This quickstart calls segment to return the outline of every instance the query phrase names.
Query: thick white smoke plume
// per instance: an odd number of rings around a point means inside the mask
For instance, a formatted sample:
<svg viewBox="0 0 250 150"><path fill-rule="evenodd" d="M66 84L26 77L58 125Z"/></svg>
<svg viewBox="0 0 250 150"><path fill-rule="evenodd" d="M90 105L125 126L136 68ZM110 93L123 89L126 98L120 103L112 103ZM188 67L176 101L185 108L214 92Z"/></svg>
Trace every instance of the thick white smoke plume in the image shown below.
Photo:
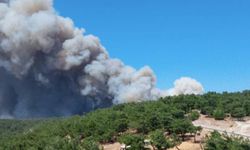
<svg viewBox="0 0 250 150"><path fill-rule="evenodd" d="M202 83L200 83L194 79L186 77L183 77L179 79L174 82L174 87L166 91L166 95L168 95L172 96L184 94L184 95L187 94L196 94L194 95L202 94L204 90L202 85L200 84Z"/></svg>
<svg viewBox="0 0 250 150"><path fill-rule="evenodd" d="M71 19L60 16L54 10L52 0L0 0L0 116L9 118L11 117L20 118L56 116L79 114L101 107L106 107L115 104L130 102L156 99L162 96L184 94L201 94L203 91L202 85L198 82L189 78L182 78L176 81L174 88L166 91L161 91L155 87L156 82L156 78L152 70L148 67L137 70L129 66L124 65L120 60L110 58L106 50L100 43L99 39L92 35L84 35L84 29L76 28Z"/></svg>

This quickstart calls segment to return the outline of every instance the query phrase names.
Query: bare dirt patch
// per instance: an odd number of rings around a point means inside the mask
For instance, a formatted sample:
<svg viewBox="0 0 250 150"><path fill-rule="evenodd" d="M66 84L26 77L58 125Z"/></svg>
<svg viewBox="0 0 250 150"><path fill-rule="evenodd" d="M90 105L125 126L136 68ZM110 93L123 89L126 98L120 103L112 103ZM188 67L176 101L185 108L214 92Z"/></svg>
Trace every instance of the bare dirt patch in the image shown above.
<svg viewBox="0 0 250 150"><path fill-rule="evenodd" d="M201 115L201 117L197 120L192 123L196 126L200 126L207 129L216 130L220 132L226 132L229 134L239 135L250 138L250 120L248 119L245 121L234 121L236 120L229 118L224 119L226 120L215 120L214 118L210 118L203 115Z"/></svg>
<svg viewBox="0 0 250 150"><path fill-rule="evenodd" d="M180 145L178 146L179 150L197 150L201 150L200 144L196 143L192 143L191 141L187 141L189 142L184 142ZM178 150L175 146L174 148L168 149L171 150Z"/></svg>
<svg viewBox="0 0 250 150"><path fill-rule="evenodd" d="M204 142L207 135L209 135L212 130L216 130L220 132L224 132L224 131L230 134L234 133L237 134L247 137L249 136L250 138L250 118L246 118L245 121L239 121L229 118L224 119L226 120L216 120L212 118L207 117L203 115L201 115L201 117L197 120L193 122L194 125L203 127L203 129L200 134L201 140L201 142ZM191 138L190 140L183 142L179 145L178 146L179 150L198 150L202 150L201 145L200 143L196 143L195 144L194 139ZM112 144L107 144L103 145L103 149L106 150L120 150L121 143L114 143ZM175 146L174 148L168 149L171 150L178 150Z"/></svg>
<svg viewBox="0 0 250 150"><path fill-rule="evenodd" d="M121 144L117 142L118 143L107 144L103 145L103 149L106 150L120 150Z"/></svg>

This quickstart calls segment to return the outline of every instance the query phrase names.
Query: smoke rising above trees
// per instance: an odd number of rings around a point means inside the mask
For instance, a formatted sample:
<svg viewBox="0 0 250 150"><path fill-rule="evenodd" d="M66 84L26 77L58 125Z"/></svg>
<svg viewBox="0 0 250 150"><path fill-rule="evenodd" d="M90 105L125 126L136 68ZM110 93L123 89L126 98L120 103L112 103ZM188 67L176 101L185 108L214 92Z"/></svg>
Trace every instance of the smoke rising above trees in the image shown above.
<svg viewBox="0 0 250 150"><path fill-rule="evenodd" d="M150 67L146 66L138 70L124 64L121 60L110 58L108 52L102 45L97 37L93 35L86 35L84 29L75 27L72 20L58 15L54 9L52 0L0 0L0 100L0 118L28 118L35 117L64 116L76 114L81 114L96 108L105 107L115 104L149 100L153 100L163 96L186 94L202 94L204 90L201 84L197 81L186 77L175 81L173 89L167 90L161 90L156 88L156 76Z"/></svg>

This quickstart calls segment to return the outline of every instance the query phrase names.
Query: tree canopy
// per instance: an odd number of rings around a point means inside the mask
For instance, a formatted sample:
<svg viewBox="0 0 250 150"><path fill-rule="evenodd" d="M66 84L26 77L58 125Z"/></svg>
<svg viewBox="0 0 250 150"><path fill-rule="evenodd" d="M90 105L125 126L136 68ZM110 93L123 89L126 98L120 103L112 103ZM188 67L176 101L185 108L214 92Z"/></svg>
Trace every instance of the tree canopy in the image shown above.
<svg viewBox="0 0 250 150"><path fill-rule="evenodd" d="M82 149L90 149L88 148L98 149L99 144L120 141L129 144L137 148L142 147L144 138L150 136L153 140L154 145L159 148L172 146L180 140L184 140L186 133L195 133L199 129L193 126L192 121L199 117L199 112L209 115L218 119L224 119L226 113L237 118L242 118L250 115L250 91L234 93L223 93L221 94L212 92L202 95L184 95L162 98L156 101L149 101L138 103L131 103L116 105L110 108L102 109L98 109L83 116L74 116L66 118L61 118L34 120L0 120L0 150L17 149L21 150L28 149L71 149L75 150ZM213 150L211 145L215 144L218 149L223 145L226 144L224 140L220 140L216 143L217 134L208 139L207 146L207 150ZM243 144L242 148L250 146L248 142L231 142L232 145L239 144ZM167 133L171 139L167 141L163 139L163 133ZM137 140L137 144L133 143ZM229 139L233 141L236 139Z"/></svg>

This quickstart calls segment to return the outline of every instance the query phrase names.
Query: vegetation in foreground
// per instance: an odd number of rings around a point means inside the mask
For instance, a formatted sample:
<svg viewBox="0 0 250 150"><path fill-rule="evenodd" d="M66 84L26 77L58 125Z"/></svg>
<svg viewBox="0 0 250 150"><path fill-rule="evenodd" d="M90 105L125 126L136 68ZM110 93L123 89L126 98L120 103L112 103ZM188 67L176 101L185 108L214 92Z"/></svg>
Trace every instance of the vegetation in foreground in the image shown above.
<svg viewBox="0 0 250 150"><path fill-rule="evenodd" d="M20 150L32 149L36 150L41 149L51 150L56 149L68 150L69 149L96 150L100 149L100 144L118 141L132 146L130 150L137 150L144 149L144 139L151 139L153 146L158 149L166 149L179 144L185 137L187 133L194 135L201 128L192 126L192 120L196 120L199 116L199 111L216 119L224 119L225 115L230 115L239 119L250 115L250 91L245 91L240 93L225 93L221 94L213 93L209 93L199 96L190 95L161 98L157 101L151 101L139 103L133 103L117 105L107 109L100 109L82 116L77 116L66 118L43 120L28 120L24 121L4 120L0 120L0 149L7 150L11 150L15 149ZM227 136L223 136L215 132L206 142L205 150L235 150L236 146L240 150L250 150L250 142L242 139L231 138Z"/></svg>
<svg viewBox="0 0 250 150"><path fill-rule="evenodd" d="M217 132L213 132L206 142L205 149L208 150L248 150L250 149L250 145L249 140L246 140L242 138L235 137L231 137L227 135L226 134L222 135L221 134Z"/></svg>

